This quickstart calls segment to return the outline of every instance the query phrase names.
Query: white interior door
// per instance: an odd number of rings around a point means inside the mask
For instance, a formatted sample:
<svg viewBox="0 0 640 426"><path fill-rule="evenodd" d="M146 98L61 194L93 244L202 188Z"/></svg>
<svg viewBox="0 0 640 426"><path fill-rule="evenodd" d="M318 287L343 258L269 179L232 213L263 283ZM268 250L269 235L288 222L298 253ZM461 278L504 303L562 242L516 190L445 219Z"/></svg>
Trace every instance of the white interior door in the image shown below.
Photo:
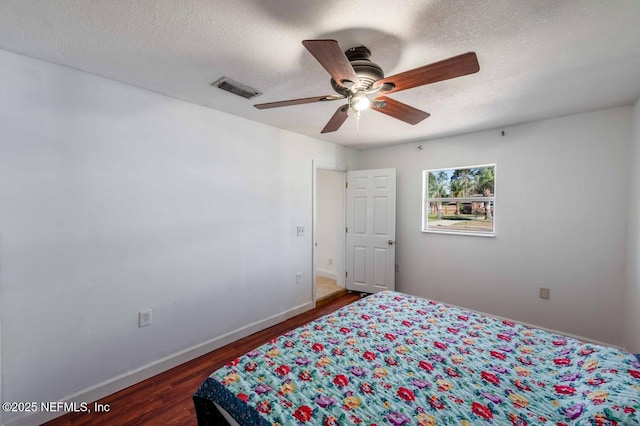
<svg viewBox="0 0 640 426"><path fill-rule="evenodd" d="M368 170L347 171L346 213L347 218L346 241L346 288L350 290L369 293L374 293L385 290L395 290L395 229L396 207L396 169L376 169Z"/></svg>

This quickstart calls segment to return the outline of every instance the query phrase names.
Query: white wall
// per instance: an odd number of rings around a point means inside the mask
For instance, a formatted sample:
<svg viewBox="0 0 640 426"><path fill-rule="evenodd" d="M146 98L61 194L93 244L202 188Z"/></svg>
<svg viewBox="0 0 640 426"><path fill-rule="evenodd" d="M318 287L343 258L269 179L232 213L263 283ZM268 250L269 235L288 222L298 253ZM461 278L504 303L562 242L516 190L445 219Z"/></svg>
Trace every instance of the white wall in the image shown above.
<svg viewBox="0 0 640 426"><path fill-rule="evenodd" d="M624 298L625 302L624 335L624 347L633 353L640 353L640 97L634 105L633 114L634 119L631 154L629 158L631 167L630 178L630 196L628 226L627 279Z"/></svg>
<svg viewBox="0 0 640 426"><path fill-rule="evenodd" d="M0 299L2 303L2 398L6 401L59 401L97 387L108 393L110 380L126 376L256 322L311 306L311 212L312 160L349 167L354 164L357 152L63 67L0 51ZM138 311L153 308L153 326L137 328ZM303 238L295 235L299 223L308 229ZM303 285L295 284L295 273L303 272ZM206 87L213 96L229 96ZM6 413L5 422L16 417Z"/></svg>
<svg viewBox="0 0 640 426"><path fill-rule="evenodd" d="M344 257L341 237L344 233L344 172L331 170L317 169L316 180L316 193L317 211L316 228L317 232L316 263L316 272L320 275L329 278L336 279L337 266L341 261L338 256Z"/></svg>
<svg viewBox="0 0 640 426"><path fill-rule="evenodd" d="M628 159L632 110L626 107L507 127L503 138L500 129L363 152L360 157L360 168L396 167L397 171L397 262L401 267L396 284L397 290L618 345L622 343L622 301L625 276L626 226L628 186ZM421 232L421 174L423 169L482 164L496 163L496 238L430 234ZM545 301L538 298L539 287L550 287L552 300Z"/></svg>

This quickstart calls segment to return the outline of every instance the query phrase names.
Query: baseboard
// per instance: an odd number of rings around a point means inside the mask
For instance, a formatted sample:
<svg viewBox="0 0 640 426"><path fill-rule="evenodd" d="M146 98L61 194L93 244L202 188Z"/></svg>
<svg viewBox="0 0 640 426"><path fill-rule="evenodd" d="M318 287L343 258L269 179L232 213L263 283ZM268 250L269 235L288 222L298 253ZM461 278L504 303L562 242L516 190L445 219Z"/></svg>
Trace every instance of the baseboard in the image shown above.
<svg viewBox="0 0 640 426"><path fill-rule="evenodd" d="M313 308L313 302L307 302L281 313L273 315L265 319L250 324L215 338L161 359L93 386L84 389L63 399L62 402L73 403L87 402L91 408L93 402L131 386L184 363L192 360L247 336L277 324ZM66 414L61 413L37 412L31 414L12 419L1 425L6 426L30 426L36 424L41 424Z"/></svg>
<svg viewBox="0 0 640 426"><path fill-rule="evenodd" d="M343 296L347 294L347 290L343 288L343 289L324 297L316 300L316 308L320 307L329 303L334 300Z"/></svg>
<svg viewBox="0 0 640 426"><path fill-rule="evenodd" d="M334 272L327 270L319 268L317 268L316 271L316 275L319 276L330 279L337 280L337 276L336 272Z"/></svg>

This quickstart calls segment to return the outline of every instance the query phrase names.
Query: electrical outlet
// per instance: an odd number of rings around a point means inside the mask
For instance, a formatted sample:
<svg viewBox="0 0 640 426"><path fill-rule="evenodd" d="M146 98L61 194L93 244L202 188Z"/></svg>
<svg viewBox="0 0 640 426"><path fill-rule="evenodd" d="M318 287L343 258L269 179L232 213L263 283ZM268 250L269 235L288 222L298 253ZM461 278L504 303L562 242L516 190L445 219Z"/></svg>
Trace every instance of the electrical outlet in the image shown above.
<svg viewBox="0 0 640 426"><path fill-rule="evenodd" d="M297 236L304 236L304 226L297 226Z"/></svg>
<svg viewBox="0 0 640 426"><path fill-rule="evenodd" d="M302 277L300 272L296 273L296 282L297 284L301 284L302 282Z"/></svg>
<svg viewBox="0 0 640 426"><path fill-rule="evenodd" d="M540 288L539 291L539 297L542 299L549 300L550 298L550 289L548 288Z"/></svg>
<svg viewBox="0 0 640 426"><path fill-rule="evenodd" d="M152 322L152 310L150 309L145 309L147 310L140 311L139 314L139 327L151 326Z"/></svg>
<svg viewBox="0 0 640 426"><path fill-rule="evenodd" d="M333 265L333 260L334 259L330 258L328 260L328 265Z"/></svg>

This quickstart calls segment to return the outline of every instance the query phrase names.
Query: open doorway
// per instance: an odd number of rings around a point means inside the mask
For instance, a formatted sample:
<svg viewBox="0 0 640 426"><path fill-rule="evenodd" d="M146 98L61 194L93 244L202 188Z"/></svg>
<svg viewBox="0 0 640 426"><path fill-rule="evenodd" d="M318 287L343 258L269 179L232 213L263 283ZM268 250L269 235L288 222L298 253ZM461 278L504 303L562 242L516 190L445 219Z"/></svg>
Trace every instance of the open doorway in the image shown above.
<svg viewBox="0 0 640 426"><path fill-rule="evenodd" d="M315 248L314 252L315 256L314 262L315 268L314 274L316 278L315 284L315 302L320 303L338 297L345 292L344 262L345 252L345 172L341 171L317 168L316 172L315 193Z"/></svg>

